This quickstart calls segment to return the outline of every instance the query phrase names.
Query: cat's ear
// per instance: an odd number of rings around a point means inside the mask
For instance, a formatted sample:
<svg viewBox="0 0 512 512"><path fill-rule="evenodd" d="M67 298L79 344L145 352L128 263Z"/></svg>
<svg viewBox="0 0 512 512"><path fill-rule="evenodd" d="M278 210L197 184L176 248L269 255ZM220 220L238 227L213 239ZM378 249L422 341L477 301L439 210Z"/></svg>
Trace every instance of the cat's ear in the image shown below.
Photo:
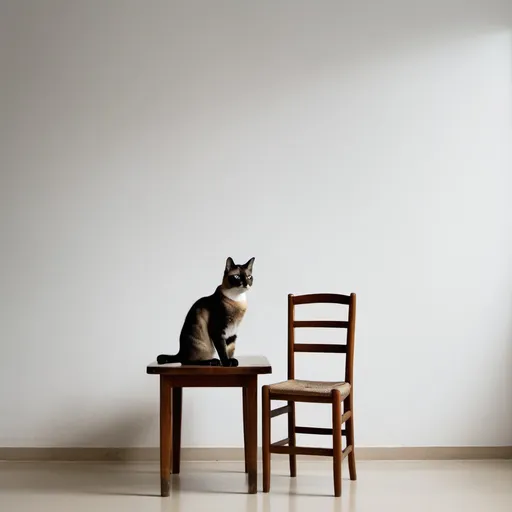
<svg viewBox="0 0 512 512"><path fill-rule="evenodd" d="M235 267L235 264L232 258L230 257L228 257L226 261L225 272L228 272Z"/></svg>
<svg viewBox="0 0 512 512"><path fill-rule="evenodd" d="M252 272L253 266L255 259L253 256L244 266L244 268L245 268Z"/></svg>

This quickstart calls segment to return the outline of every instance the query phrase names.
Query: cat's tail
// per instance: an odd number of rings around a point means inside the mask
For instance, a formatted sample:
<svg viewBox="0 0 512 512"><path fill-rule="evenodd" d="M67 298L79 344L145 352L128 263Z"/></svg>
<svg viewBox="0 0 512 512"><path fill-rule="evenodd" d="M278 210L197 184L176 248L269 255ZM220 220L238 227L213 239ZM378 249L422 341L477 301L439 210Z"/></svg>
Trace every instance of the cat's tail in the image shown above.
<svg viewBox="0 0 512 512"><path fill-rule="evenodd" d="M157 357L157 363L160 364L176 363L181 362L181 358L179 353L175 355L168 355L162 354Z"/></svg>

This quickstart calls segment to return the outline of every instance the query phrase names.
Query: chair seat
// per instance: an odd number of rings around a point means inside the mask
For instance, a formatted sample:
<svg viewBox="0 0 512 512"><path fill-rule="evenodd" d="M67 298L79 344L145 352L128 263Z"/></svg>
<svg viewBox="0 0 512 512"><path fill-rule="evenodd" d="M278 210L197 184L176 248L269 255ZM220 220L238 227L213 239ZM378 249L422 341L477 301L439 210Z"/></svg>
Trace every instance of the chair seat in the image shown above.
<svg viewBox="0 0 512 512"><path fill-rule="evenodd" d="M332 391L336 389L340 391L342 400L350 394L351 386L349 383L343 382L310 381L306 380L289 380L269 385L269 390L270 394L283 394L293 396L303 396L320 397L325 398L330 396Z"/></svg>

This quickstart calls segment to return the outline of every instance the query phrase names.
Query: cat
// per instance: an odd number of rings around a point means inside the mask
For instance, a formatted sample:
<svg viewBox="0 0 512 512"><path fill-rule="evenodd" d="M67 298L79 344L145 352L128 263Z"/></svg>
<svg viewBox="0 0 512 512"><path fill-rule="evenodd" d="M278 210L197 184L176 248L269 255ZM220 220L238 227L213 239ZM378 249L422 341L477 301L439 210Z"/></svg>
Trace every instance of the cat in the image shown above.
<svg viewBox="0 0 512 512"><path fill-rule="evenodd" d="M223 279L221 284L212 295L201 298L195 302L187 314L181 331L179 352L175 355L160 354L157 359L158 364L174 363L178 362L184 365L226 366L233 367L238 366L238 361L234 358L234 354L238 328L245 314L247 307L246 292L253 286L253 278L252 271L255 258L251 258L245 265L237 265L230 256L226 261ZM214 358L216 352L219 358Z"/></svg>

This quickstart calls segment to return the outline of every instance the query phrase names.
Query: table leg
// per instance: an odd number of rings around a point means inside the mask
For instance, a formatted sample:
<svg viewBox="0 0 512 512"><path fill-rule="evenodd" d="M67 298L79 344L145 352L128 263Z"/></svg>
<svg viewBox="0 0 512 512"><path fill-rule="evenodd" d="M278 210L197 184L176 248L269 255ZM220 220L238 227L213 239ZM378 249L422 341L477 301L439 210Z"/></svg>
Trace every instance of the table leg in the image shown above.
<svg viewBox="0 0 512 512"><path fill-rule="evenodd" d="M172 421L171 386L169 380L164 376L160 376L160 459L161 481L161 497L168 497L170 493L171 450L172 450L171 440L172 430Z"/></svg>
<svg viewBox="0 0 512 512"><path fill-rule="evenodd" d="M181 439L182 409L182 394L183 388L179 387L174 387L172 393L172 474L179 474L180 472Z"/></svg>
<svg viewBox="0 0 512 512"><path fill-rule="evenodd" d="M245 473L248 473L247 451L248 445L248 429L247 425L248 421L247 414L247 388L243 386L242 390L243 394L243 419L244 441L244 451L245 469Z"/></svg>
<svg viewBox="0 0 512 512"><path fill-rule="evenodd" d="M247 446L246 451L247 455L248 477L248 490L249 494L255 494L257 491L257 376L255 375L248 378L247 395Z"/></svg>

